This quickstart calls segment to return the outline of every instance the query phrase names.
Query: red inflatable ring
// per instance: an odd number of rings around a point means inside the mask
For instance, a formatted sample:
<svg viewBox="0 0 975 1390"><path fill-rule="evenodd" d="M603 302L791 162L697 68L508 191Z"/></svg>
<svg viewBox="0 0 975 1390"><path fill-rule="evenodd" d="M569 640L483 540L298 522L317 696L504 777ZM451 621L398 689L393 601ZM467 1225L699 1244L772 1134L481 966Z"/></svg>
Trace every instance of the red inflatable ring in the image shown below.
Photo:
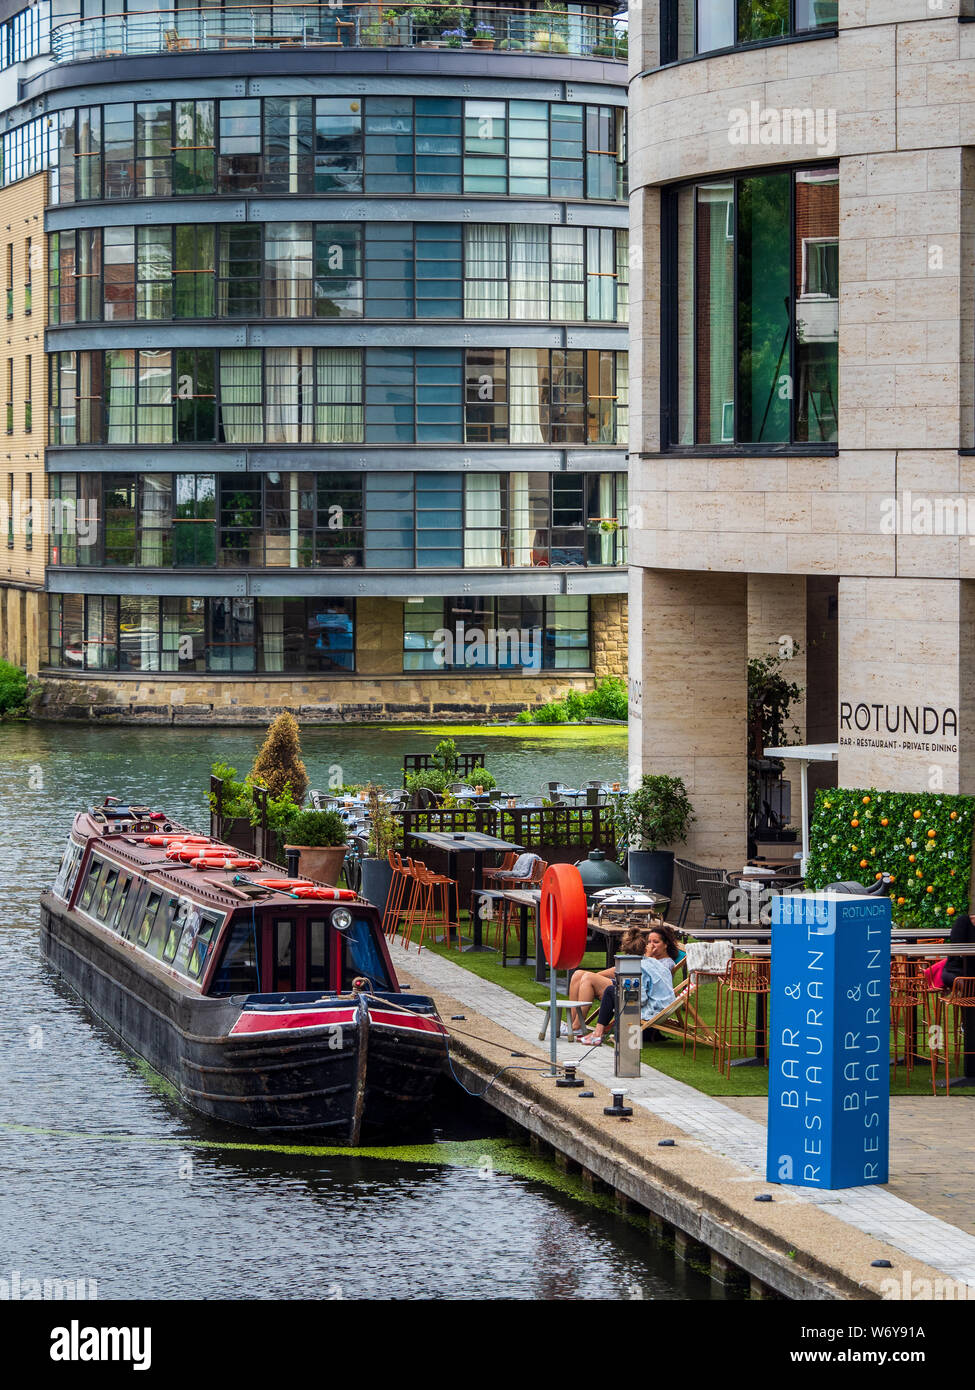
<svg viewBox="0 0 975 1390"><path fill-rule="evenodd" d="M587 936L588 916L585 890L579 869L569 864L553 864L546 870L542 880L538 925L546 958L554 970L572 969L579 965L585 953Z"/></svg>

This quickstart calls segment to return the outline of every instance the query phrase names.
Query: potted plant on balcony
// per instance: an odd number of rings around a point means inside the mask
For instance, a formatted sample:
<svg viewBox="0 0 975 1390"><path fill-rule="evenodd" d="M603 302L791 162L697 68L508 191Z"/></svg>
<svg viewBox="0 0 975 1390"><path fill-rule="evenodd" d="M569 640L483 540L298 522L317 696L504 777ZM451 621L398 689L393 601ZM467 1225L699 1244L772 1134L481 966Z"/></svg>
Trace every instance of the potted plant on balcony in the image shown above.
<svg viewBox="0 0 975 1390"><path fill-rule="evenodd" d="M493 26L483 21L479 21L476 25L472 42L474 48L493 50L495 41L495 30Z"/></svg>
<svg viewBox="0 0 975 1390"><path fill-rule="evenodd" d="M460 28L443 30L441 36L446 48L457 49L462 48L465 35L465 31Z"/></svg>
<svg viewBox="0 0 975 1390"><path fill-rule="evenodd" d="M681 778L649 773L643 775L640 786L621 801L616 813L616 822L627 861L627 868L631 884L648 888L670 898L673 890L674 852L670 847L685 842L690 824L695 818L685 785Z"/></svg>
<svg viewBox="0 0 975 1390"><path fill-rule="evenodd" d="M297 849L299 856L299 875L337 887L345 858L348 832L345 820L335 811L300 810L296 809L287 826L288 842L284 845L285 851Z"/></svg>
<svg viewBox="0 0 975 1390"><path fill-rule="evenodd" d="M371 783L367 788L367 800L370 822L369 837L366 856L362 858L360 895L384 913L392 880L393 871L389 861L389 854L397 846L398 826L388 804L383 798L383 788Z"/></svg>

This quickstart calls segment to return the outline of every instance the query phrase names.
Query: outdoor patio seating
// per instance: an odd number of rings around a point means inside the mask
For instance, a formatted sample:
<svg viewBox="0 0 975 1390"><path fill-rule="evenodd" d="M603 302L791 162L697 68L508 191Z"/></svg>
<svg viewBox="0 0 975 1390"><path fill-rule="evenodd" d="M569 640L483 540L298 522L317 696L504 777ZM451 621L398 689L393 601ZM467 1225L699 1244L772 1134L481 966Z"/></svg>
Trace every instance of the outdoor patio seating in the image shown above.
<svg viewBox="0 0 975 1390"><path fill-rule="evenodd" d="M890 992L891 1028L892 1032L891 1049L891 1064L895 1078L899 1066L903 1061L908 1085L910 1085L916 1051L917 1011L922 1006L925 983L919 960L896 960L891 961Z"/></svg>
<svg viewBox="0 0 975 1390"><path fill-rule="evenodd" d="M678 858L675 861L675 872L682 895L682 902L676 926L678 930L682 929L686 920L691 903L700 900L699 882L703 879L721 880L724 876L723 870L711 868Z"/></svg>
<svg viewBox="0 0 975 1390"><path fill-rule="evenodd" d="M704 919L701 927L706 929L711 922L720 929L728 926L730 896L733 890L733 885L726 881L704 878L698 881L698 891L704 911Z"/></svg>
<svg viewBox="0 0 975 1390"><path fill-rule="evenodd" d="M975 976L959 976L954 981L950 990L941 996L937 1003L937 1029L930 1033L934 1043L931 1047L932 1089L937 1092L937 1071L940 1059L943 1058L945 1094L950 1096L950 1064L953 1060L955 1068L961 1070L964 1046L964 1011L975 1009ZM969 1023L969 1029L975 1028L975 1024Z"/></svg>
<svg viewBox="0 0 975 1390"><path fill-rule="evenodd" d="M730 961L726 975L719 979L716 1015L716 1028L717 1042L713 1059L720 1070L729 1078L733 1053L743 1059L748 1053L750 1042L749 1034L751 999L770 995L770 959L737 958ZM767 1021L761 1025L756 1009L755 1030L756 1052L767 1056Z"/></svg>

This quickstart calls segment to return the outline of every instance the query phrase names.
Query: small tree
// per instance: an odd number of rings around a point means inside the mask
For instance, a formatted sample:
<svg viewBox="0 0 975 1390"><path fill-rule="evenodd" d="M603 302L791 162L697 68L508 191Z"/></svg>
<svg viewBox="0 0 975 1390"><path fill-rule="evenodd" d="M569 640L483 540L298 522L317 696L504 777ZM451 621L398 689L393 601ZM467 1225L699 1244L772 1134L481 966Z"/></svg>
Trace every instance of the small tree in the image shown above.
<svg viewBox="0 0 975 1390"><path fill-rule="evenodd" d="M382 860L387 859L390 852L395 849L398 835L398 826L388 804L383 798L381 786L370 784L367 788L367 803L369 808L370 826L368 845L368 853L370 857Z"/></svg>
<svg viewBox="0 0 975 1390"><path fill-rule="evenodd" d="M682 779L661 774L643 774L640 786L623 799L616 813L617 832L621 835L623 853L629 848L651 851L685 842L690 824L696 819Z"/></svg>
<svg viewBox="0 0 975 1390"><path fill-rule="evenodd" d="M271 797L281 797L289 785L294 802L300 807L308 787L307 771L301 757L299 726L293 715L284 710L270 725L265 741L256 758L251 770L250 779L265 785Z"/></svg>

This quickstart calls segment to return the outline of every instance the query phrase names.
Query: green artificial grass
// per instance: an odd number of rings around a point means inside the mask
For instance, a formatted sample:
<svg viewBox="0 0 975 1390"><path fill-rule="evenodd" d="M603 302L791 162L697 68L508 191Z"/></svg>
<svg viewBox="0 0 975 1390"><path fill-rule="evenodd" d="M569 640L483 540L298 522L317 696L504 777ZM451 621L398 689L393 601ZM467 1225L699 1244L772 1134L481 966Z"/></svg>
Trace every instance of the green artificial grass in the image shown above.
<svg viewBox="0 0 975 1390"><path fill-rule="evenodd" d="M684 1053L682 1040L667 1037L643 1048L641 1055L645 1064L708 1095L719 1097L768 1095L768 1072L766 1067L732 1067L730 1077L720 1074L712 1063L712 1050L699 1044L695 1059L690 1043ZM464 953L443 944L430 943L427 937L424 946L478 976L501 986L530 1003L549 998L549 987L534 981L534 965L502 967L500 952ZM915 1066L909 1089L902 1066L891 1076L890 1095L932 1096L929 1066ZM695 1007L703 1020L714 1021L717 983L706 982L695 995ZM605 955L602 951L585 955L580 967L599 970L605 967ZM754 1053L754 1006L749 1015L749 1055ZM517 939L509 935L509 946L517 950ZM577 1045L575 1049L580 1057L588 1050ZM485 924L485 940L492 939ZM539 1029L543 1015L539 1010Z"/></svg>

